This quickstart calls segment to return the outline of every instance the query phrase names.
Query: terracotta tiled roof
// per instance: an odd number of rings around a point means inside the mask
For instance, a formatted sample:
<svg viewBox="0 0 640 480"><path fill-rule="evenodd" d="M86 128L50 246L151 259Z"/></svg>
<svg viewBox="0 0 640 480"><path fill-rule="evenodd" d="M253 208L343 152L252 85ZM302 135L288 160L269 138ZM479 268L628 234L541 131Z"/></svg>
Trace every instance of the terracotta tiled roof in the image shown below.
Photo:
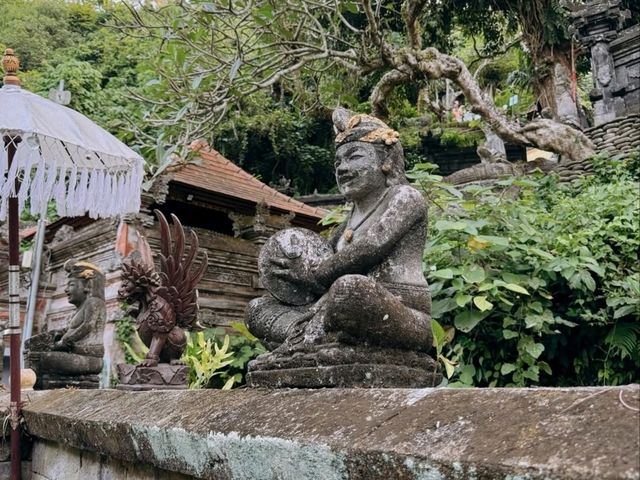
<svg viewBox="0 0 640 480"><path fill-rule="evenodd" d="M202 160L200 164L188 164L178 169L173 172L172 181L199 188L203 190L257 203L262 202L266 203L269 207L304 215L320 219L328 212L324 209L312 207L279 192L260 181L224 157L218 151L212 150L201 150L199 153Z"/></svg>

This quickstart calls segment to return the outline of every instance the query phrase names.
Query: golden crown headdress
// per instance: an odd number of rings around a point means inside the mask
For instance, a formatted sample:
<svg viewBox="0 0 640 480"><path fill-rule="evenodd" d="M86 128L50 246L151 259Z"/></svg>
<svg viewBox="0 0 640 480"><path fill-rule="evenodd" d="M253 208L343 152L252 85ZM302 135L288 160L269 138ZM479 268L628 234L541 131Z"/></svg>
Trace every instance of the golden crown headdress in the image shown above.
<svg viewBox="0 0 640 480"><path fill-rule="evenodd" d="M337 146L350 142L357 141L377 144L392 145L396 144L399 140L399 133L388 126L381 120L373 116L366 114L354 114L348 110L339 107L334 110L332 117L335 129L337 134L335 141Z"/></svg>

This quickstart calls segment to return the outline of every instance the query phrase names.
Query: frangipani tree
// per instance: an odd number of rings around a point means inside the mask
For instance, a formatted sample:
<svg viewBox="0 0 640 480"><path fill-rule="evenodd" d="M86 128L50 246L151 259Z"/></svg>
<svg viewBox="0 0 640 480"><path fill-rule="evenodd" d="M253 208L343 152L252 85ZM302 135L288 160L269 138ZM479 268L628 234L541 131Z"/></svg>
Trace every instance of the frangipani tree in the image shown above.
<svg viewBox="0 0 640 480"><path fill-rule="evenodd" d="M402 2L375 2L371 0L313 0L302 2L291 0L229 0L213 2L185 2L141 12L131 8L133 23L122 23L121 28L138 35L142 27L146 35L155 35L163 39L164 56L159 65L162 86L166 91L155 99L158 117L150 119L160 126L179 121L186 125L184 132L192 137L206 136L225 115L250 94L285 83L300 83L302 74L320 76L327 72L344 71L356 76L377 78L370 95L371 111L382 118L387 114L386 105L395 89L402 85L412 85L440 79L448 79L456 83L464 94L471 111L481 116L494 132L507 142L529 145L555 152L569 159L582 160L594 154L593 146L587 137L575 128L548 118L537 119L523 126L507 118L484 92L462 61L425 43L424 25L428 25L429 0L406 0Z"/></svg>

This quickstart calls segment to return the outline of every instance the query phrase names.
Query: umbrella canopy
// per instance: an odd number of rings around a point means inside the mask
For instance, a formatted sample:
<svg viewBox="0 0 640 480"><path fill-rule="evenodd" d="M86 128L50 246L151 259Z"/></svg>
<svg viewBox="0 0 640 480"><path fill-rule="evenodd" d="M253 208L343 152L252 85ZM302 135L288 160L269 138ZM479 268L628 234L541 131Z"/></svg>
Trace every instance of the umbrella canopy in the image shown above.
<svg viewBox="0 0 640 480"><path fill-rule="evenodd" d="M95 218L139 211L144 159L112 135L78 112L21 89L18 85L4 85L0 90L0 133L4 138L21 139L12 142L16 149L13 163L8 169L8 144L0 153L0 222L6 218L8 196L18 195L19 209L23 209L26 199L30 199L30 209L33 214L41 213L51 199L55 200L59 216L78 216L86 213ZM22 180L19 191L15 191L15 178Z"/></svg>

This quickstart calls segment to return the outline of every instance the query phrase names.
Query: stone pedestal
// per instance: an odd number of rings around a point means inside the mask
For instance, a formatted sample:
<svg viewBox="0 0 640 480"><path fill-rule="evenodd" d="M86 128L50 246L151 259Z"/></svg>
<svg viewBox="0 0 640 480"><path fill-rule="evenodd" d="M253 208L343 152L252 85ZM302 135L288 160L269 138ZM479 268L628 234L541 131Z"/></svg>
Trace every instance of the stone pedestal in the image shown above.
<svg viewBox="0 0 640 480"><path fill-rule="evenodd" d="M247 384L252 387L277 388L319 388L328 387L351 388L373 388L377 387L400 388L413 388L436 387L443 379L438 363L426 354L411 351L363 346L349 346L337 343L317 345L312 351L307 346L304 352L274 352L262 355L250 363Z"/></svg>
<svg viewBox="0 0 640 480"><path fill-rule="evenodd" d="M182 390L187 389L189 368L185 365L160 364L155 367L136 366L127 364L117 364L119 385L116 388L120 390L141 391L150 390Z"/></svg>
<svg viewBox="0 0 640 480"><path fill-rule="evenodd" d="M103 357L100 357L66 352L51 351L47 352L29 352L26 357L26 366L36 372L36 381L34 388L38 390L45 390L59 388L72 388L97 389L100 385L100 376L103 366Z"/></svg>
<svg viewBox="0 0 640 480"><path fill-rule="evenodd" d="M100 377L98 374L86 375L63 375L47 373L44 373L38 376L34 388L38 390L48 390L62 388L97 389L100 387Z"/></svg>

